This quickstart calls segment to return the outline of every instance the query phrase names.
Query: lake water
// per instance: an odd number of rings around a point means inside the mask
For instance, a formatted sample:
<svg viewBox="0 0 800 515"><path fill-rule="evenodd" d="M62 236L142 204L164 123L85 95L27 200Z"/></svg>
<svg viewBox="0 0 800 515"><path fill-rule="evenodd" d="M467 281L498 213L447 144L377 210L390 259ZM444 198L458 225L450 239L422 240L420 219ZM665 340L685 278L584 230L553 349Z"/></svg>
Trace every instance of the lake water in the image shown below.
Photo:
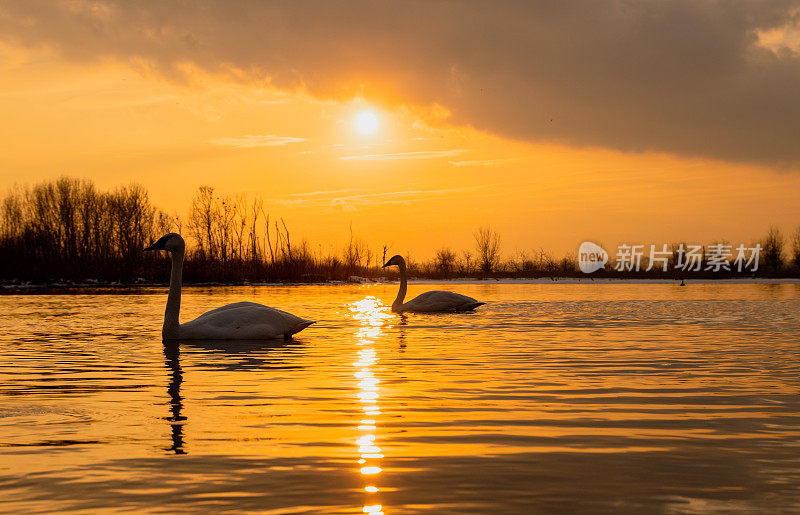
<svg viewBox="0 0 800 515"><path fill-rule="evenodd" d="M587 512L686 513L714 511L800 512L800 284L729 284L497 284L478 284L410 285L410 296L429 289L452 289L488 302L472 314L396 316L389 311L397 285L185 288L182 320L187 320L212 307L241 300L261 302L318 321L290 343L185 343L164 347L159 336L166 294L162 288L133 294L0 296L0 512L98 511L320 513L486 513Z"/></svg>

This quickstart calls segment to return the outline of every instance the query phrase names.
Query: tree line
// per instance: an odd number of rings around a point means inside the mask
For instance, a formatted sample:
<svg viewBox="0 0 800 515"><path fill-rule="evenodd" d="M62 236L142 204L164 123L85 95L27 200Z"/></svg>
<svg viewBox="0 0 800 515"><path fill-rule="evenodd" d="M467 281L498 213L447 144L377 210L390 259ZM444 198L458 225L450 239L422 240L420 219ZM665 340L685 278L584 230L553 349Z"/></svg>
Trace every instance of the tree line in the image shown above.
<svg viewBox="0 0 800 515"><path fill-rule="evenodd" d="M146 265L147 260L142 250L154 235L168 231L173 226L170 217L150 203L147 190L134 184L108 192L99 191L90 181L65 178L28 187L12 189L3 199L0 208L0 257L2 278L34 281L38 282L56 279L93 278L110 280L129 279L139 273Z"/></svg>
<svg viewBox="0 0 800 515"><path fill-rule="evenodd" d="M189 242L184 271L185 282L300 282L345 281L357 277L379 278L393 274L379 267L393 253L387 244L375 251L353 233L340 249L326 252L303 239L294 239L285 220L269 215L261 200L237 195L221 195L210 185L198 188L186 218L170 214L153 205L145 188L134 184L102 192L90 181L64 177L55 180L10 190L0 205L0 280L7 283L41 283L98 281L106 283L167 282L169 270L164 264L166 257L143 252L145 246L167 232L180 232ZM441 247L429 261L407 260L410 275L422 278L445 279L460 277L502 278L507 277L584 277L574 256L557 258L544 251L518 251L503 258L501 236L489 226L476 229L472 248L457 251ZM800 276L800 227L788 239L774 226L759 242L762 248L758 276ZM668 273L656 268L650 272L616 271L608 267L591 275L601 277L657 277L661 278L742 276L735 271L711 274L705 271L678 273L671 265ZM673 266L680 258L677 243L669 260Z"/></svg>

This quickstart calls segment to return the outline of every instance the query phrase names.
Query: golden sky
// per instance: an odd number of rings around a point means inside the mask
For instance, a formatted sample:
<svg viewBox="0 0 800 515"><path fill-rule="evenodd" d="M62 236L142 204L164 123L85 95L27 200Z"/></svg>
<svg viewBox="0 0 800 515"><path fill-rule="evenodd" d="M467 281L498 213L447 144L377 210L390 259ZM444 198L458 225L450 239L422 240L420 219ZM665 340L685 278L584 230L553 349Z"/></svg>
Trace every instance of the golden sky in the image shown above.
<svg viewBox="0 0 800 515"><path fill-rule="evenodd" d="M442 246L469 247L476 227L490 224L502 234L504 255L544 248L559 256L572 252L585 239L604 243L751 242L774 224L789 232L800 223L800 116L797 8L791 6L758 16L729 14L720 22L708 8L690 13L693 3L669 12L663 5L647 18L637 11L603 15L594 26L573 12L517 13L468 5L483 14L483 32L438 4L425 16L366 12L353 20L341 3L305 4L306 12L295 12L287 4L207 3L189 13L168 2L129 6L110 2L54 2L26 7L28 3L0 4L0 142L0 189L66 175L89 178L105 189L135 181L147 187L157 206L184 216L196 187L210 184L222 192L261 196L272 217L283 217L294 234L326 249L343 244L350 228L375 248L388 242L392 251L426 259ZM367 112L378 121L374 133L360 132L356 119ZM425 4L410 3L418 15Z"/></svg>

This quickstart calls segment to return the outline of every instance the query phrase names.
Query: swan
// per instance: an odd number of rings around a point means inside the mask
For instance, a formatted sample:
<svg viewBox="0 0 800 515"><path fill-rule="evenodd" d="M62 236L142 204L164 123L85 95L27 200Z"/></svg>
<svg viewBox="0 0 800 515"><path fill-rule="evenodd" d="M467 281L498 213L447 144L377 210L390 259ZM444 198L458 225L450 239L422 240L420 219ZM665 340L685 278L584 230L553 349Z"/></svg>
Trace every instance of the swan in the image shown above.
<svg viewBox="0 0 800 515"><path fill-rule="evenodd" d="M386 262L382 268L395 265L399 267L400 273L400 287L397 297L392 305L392 311L397 313L408 312L436 312L469 311L485 303L470 297L452 292L435 290L423 293L408 302L403 303L407 290L407 270L404 258L399 255L395 255Z"/></svg>
<svg viewBox="0 0 800 515"><path fill-rule="evenodd" d="M169 291L164 318L162 333L163 340L262 340L282 337L287 338L314 323L278 309L251 302L239 302L223 306L204 313L192 321L180 325L179 320L182 280L182 269L185 251L185 242L178 233L168 233L144 250L149 251L164 250L170 253L172 262Z"/></svg>

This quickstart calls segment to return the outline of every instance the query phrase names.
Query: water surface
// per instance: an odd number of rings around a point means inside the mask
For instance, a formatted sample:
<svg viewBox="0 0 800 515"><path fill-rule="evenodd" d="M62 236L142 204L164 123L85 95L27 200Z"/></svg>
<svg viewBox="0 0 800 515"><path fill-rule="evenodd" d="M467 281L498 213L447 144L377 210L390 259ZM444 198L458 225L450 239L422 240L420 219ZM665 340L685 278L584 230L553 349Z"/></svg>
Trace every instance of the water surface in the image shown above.
<svg viewBox="0 0 800 515"><path fill-rule="evenodd" d="M319 321L289 343L209 342L163 346L159 335L166 293L158 288L133 294L0 296L0 511L49 512L56 510L97 511L321 513L443 513L797 511L800 501L800 284L694 284L684 288L669 284L487 284L410 285L410 296L431 288L452 289L488 302L472 314L395 316L387 310L397 289L393 285L185 288L182 320L224 303L245 300L259 301Z"/></svg>

